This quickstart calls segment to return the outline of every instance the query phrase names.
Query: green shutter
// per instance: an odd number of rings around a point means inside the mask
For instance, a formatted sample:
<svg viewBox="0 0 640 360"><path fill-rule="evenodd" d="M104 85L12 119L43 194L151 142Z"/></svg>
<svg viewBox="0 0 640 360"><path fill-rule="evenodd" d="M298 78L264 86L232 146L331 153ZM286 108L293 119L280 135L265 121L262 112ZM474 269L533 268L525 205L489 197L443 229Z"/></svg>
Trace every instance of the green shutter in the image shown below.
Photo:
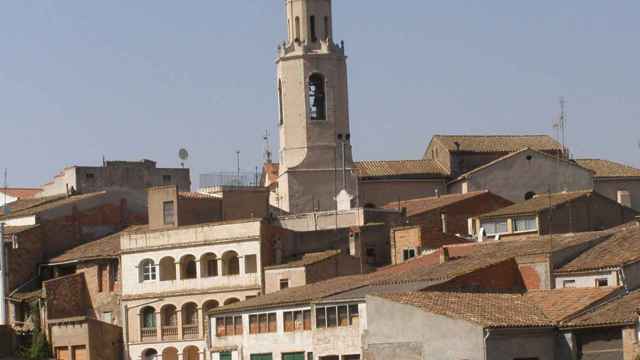
<svg viewBox="0 0 640 360"><path fill-rule="evenodd" d="M295 353L283 354L283 356L282 360L305 360L305 353L303 352L299 352L301 353Z"/></svg>
<svg viewBox="0 0 640 360"><path fill-rule="evenodd" d="M250 357L251 360L273 360L272 355L271 353L267 354L252 354Z"/></svg>
<svg viewBox="0 0 640 360"><path fill-rule="evenodd" d="M231 352L222 352L224 353L220 353L219 359L222 360L232 360L232 356Z"/></svg>

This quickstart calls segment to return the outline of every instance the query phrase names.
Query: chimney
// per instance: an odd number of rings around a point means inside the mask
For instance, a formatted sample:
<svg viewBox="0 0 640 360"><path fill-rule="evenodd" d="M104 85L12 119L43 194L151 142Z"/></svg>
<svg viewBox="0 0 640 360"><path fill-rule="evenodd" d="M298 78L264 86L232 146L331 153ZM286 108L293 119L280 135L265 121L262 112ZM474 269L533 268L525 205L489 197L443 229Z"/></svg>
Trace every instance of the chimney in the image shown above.
<svg viewBox="0 0 640 360"><path fill-rule="evenodd" d="M450 259L449 251L447 247L443 247L441 248L440 257L440 264L443 264L449 261Z"/></svg>
<svg viewBox="0 0 640 360"><path fill-rule="evenodd" d="M617 201L620 205L628 207L631 207L631 194L629 191L621 190L617 192Z"/></svg>
<svg viewBox="0 0 640 360"><path fill-rule="evenodd" d="M445 233L447 233L447 215L444 211L443 213L442 211L441 216L442 232Z"/></svg>

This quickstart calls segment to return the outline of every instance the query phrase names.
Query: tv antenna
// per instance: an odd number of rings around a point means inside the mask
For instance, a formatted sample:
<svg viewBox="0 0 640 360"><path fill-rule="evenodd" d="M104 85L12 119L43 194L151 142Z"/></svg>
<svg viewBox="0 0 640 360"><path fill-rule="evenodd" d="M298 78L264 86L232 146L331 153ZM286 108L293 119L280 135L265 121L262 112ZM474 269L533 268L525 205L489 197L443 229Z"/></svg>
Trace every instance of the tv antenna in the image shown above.
<svg viewBox="0 0 640 360"><path fill-rule="evenodd" d="M186 161L187 161L189 157L189 153L188 152L185 148L181 148L178 153L179 158L181 161L180 163L182 168L184 168L184 165Z"/></svg>
<svg viewBox="0 0 640 360"><path fill-rule="evenodd" d="M272 162L272 154L270 140L270 135L268 130L265 130L265 134L263 137L264 143L265 141L264 156L264 160L266 164L271 164Z"/></svg>

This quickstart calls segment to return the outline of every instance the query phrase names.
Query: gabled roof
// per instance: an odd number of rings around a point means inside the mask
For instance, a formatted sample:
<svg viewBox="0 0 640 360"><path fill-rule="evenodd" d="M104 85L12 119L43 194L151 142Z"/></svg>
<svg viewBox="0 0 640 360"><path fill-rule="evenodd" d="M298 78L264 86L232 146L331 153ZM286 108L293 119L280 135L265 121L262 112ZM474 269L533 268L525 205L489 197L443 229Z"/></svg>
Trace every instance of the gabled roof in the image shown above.
<svg viewBox="0 0 640 360"><path fill-rule="evenodd" d="M294 260L292 260L284 264L265 267L265 270L291 268L304 267L312 265L328 259L332 258L341 254L341 250L328 250L320 252L307 253L300 257Z"/></svg>
<svg viewBox="0 0 640 360"><path fill-rule="evenodd" d="M120 255L121 251L120 239L122 234L128 230L124 230L123 232L116 233L96 240L85 243L70 249L58 256L49 259L49 263L50 265L72 261L85 261L90 260L114 258Z"/></svg>
<svg viewBox="0 0 640 360"><path fill-rule="evenodd" d="M0 188L0 192L12 197L19 199L33 198L37 194L43 190L39 188Z"/></svg>
<svg viewBox="0 0 640 360"><path fill-rule="evenodd" d="M436 135L431 139L442 143L450 152L474 152L485 153L508 152L514 152L526 147L541 151L562 151L562 145L548 135Z"/></svg>
<svg viewBox="0 0 640 360"><path fill-rule="evenodd" d="M9 214L4 216L0 215L0 220L36 215L41 212L88 199L105 195L107 191L105 191L91 193L74 195L69 196L63 195L58 195L40 198L22 199L8 204L3 207L0 207L0 214L3 214L5 207L9 209Z"/></svg>
<svg viewBox="0 0 640 360"><path fill-rule="evenodd" d="M636 290L623 296L595 308L594 309L563 323L561 327L592 327L609 326L628 325L635 324L638 319L638 306L640 303L640 290Z"/></svg>
<svg viewBox="0 0 640 360"><path fill-rule="evenodd" d="M605 288L568 288L548 290L532 290L526 293L525 297L527 301L541 308L548 317L555 322L560 322L593 306L601 303L607 300L620 291L620 288L609 287Z"/></svg>
<svg viewBox="0 0 640 360"><path fill-rule="evenodd" d="M307 304L348 292L356 293L362 296L377 292L380 287L403 285L418 284L417 290L508 261L516 257L548 253L591 242L608 235L608 231L601 231L576 234L555 236L552 243L545 238L533 240L502 241L463 245L456 245L449 248L452 260L440 264L438 251L400 264L384 267L370 274L339 277L299 287L290 288L216 309L212 313L248 311L286 306ZM353 291L361 288L365 291Z"/></svg>
<svg viewBox="0 0 640 360"><path fill-rule="evenodd" d="M620 267L627 264L640 261L640 226L635 222L621 227L617 227L610 238L596 246L584 252L574 259L563 266L555 270L556 273L565 273L590 271Z"/></svg>
<svg viewBox="0 0 640 360"><path fill-rule="evenodd" d="M640 169L635 168L627 165L607 160L597 159L575 159L577 164L585 168L592 170L597 178L618 177L640 177Z"/></svg>
<svg viewBox="0 0 640 360"><path fill-rule="evenodd" d="M397 202L392 202L383 206L383 208L391 209L406 208L407 216L411 216L443 208L450 205L470 199L478 197L490 193L486 191L471 192L462 194L452 194L408 200Z"/></svg>
<svg viewBox="0 0 640 360"><path fill-rule="evenodd" d="M444 316L467 321L478 324L486 328L550 327L567 318L606 300L610 296L620 290L615 288L595 289L590 288L584 289L537 290L525 293L493 293L450 291L428 291L401 293L388 293L376 295L391 301L416 307L424 311Z"/></svg>
<svg viewBox="0 0 640 360"><path fill-rule="evenodd" d="M575 192L568 192L549 194L540 194L531 199L488 213L480 215L480 218L488 218L506 216L528 214L534 214L546 209L554 207L577 199L583 197L588 197L593 195L594 191L577 191Z"/></svg>
<svg viewBox="0 0 640 360"><path fill-rule="evenodd" d="M451 181L451 183L455 182L472 177L474 174L482 172L492 167L497 164L516 157L519 155L526 153L533 153L546 158L553 161L559 161L589 172L594 172L591 170L583 167L579 165L572 161L565 159L561 159L550 154L527 147L525 147L510 153L488 163L473 169L461 175L457 178Z"/></svg>
<svg viewBox="0 0 640 360"><path fill-rule="evenodd" d="M421 160L408 160L386 161L361 161L354 164L357 173L360 178L376 178L383 177L406 178L431 178L435 177L442 178L448 176L447 171L434 160L426 159Z"/></svg>
<svg viewBox="0 0 640 360"><path fill-rule="evenodd" d="M381 294L380 296L391 301L416 307L424 311L444 316L467 321L480 325L486 328L539 327L553 327L553 321L545 315L541 309L528 301L520 294L490 293L448 292L436 292L426 291L424 292L417 292L393 294Z"/></svg>

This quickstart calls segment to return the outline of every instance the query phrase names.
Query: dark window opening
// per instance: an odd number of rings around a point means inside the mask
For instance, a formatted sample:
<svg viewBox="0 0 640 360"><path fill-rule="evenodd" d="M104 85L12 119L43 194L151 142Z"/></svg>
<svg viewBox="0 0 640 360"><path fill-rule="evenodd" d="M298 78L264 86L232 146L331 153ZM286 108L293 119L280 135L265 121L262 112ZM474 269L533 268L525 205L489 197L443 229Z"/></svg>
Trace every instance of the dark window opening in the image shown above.
<svg viewBox="0 0 640 360"><path fill-rule="evenodd" d="M95 174L91 173L86 173L85 176L86 180L94 180L95 178Z"/></svg>
<svg viewBox="0 0 640 360"><path fill-rule="evenodd" d="M280 290L281 290L289 288L289 280L287 279L281 279L280 282Z"/></svg>
<svg viewBox="0 0 640 360"><path fill-rule="evenodd" d="M329 18L330 17L326 16L324 18L324 39L327 40L329 39Z"/></svg>
<svg viewBox="0 0 640 360"><path fill-rule="evenodd" d="M524 199L526 200L530 200L534 198L536 194L535 192L531 191L530 191L526 193Z"/></svg>
<svg viewBox="0 0 640 360"><path fill-rule="evenodd" d="M403 261L406 261L416 256L416 250L414 249L404 249L403 252Z"/></svg>
<svg viewBox="0 0 640 360"><path fill-rule="evenodd" d="M163 211L164 225L174 225L174 202L172 201L166 201L168 202L163 202Z"/></svg>
<svg viewBox="0 0 640 360"><path fill-rule="evenodd" d="M283 108L283 100L282 83L280 79L278 82L278 91L279 111L279 121L280 125L283 125L284 121Z"/></svg>
<svg viewBox="0 0 640 360"><path fill-rule="evenodd" d="M295 42L300 42L300 19L301 18L297 17L295 19Z"/></svg>
<svg viewBox="0 0 640 360"><path fill-rule="evenodd" d="M312 42L316 42L317 41L316 26L316 19L314 15L310 16L310 25L309 23L310 29L310 37Z"/></svg>
<svg viewBox="0 0 640 360"><path fill-rule="evenodd" d="M170 185L172 181L172 179L171 175L163 175L162 177L163 185Z"/></svg>
<svg viewBox="0 0 640 360"><path fill-rule="evenodd" d="M326 110L325 87L324 77L319 74L313 74L309 79L309 86L308 90L309 94L309 98L310 116L311 120L326 120Z"/></svg>
<svg viewBox="0 0 640 360"><path fill-rule="evenodd" d="M596 287L608 287L608 279L606 278L599 278L601 279L596 279Z"/></svg>

